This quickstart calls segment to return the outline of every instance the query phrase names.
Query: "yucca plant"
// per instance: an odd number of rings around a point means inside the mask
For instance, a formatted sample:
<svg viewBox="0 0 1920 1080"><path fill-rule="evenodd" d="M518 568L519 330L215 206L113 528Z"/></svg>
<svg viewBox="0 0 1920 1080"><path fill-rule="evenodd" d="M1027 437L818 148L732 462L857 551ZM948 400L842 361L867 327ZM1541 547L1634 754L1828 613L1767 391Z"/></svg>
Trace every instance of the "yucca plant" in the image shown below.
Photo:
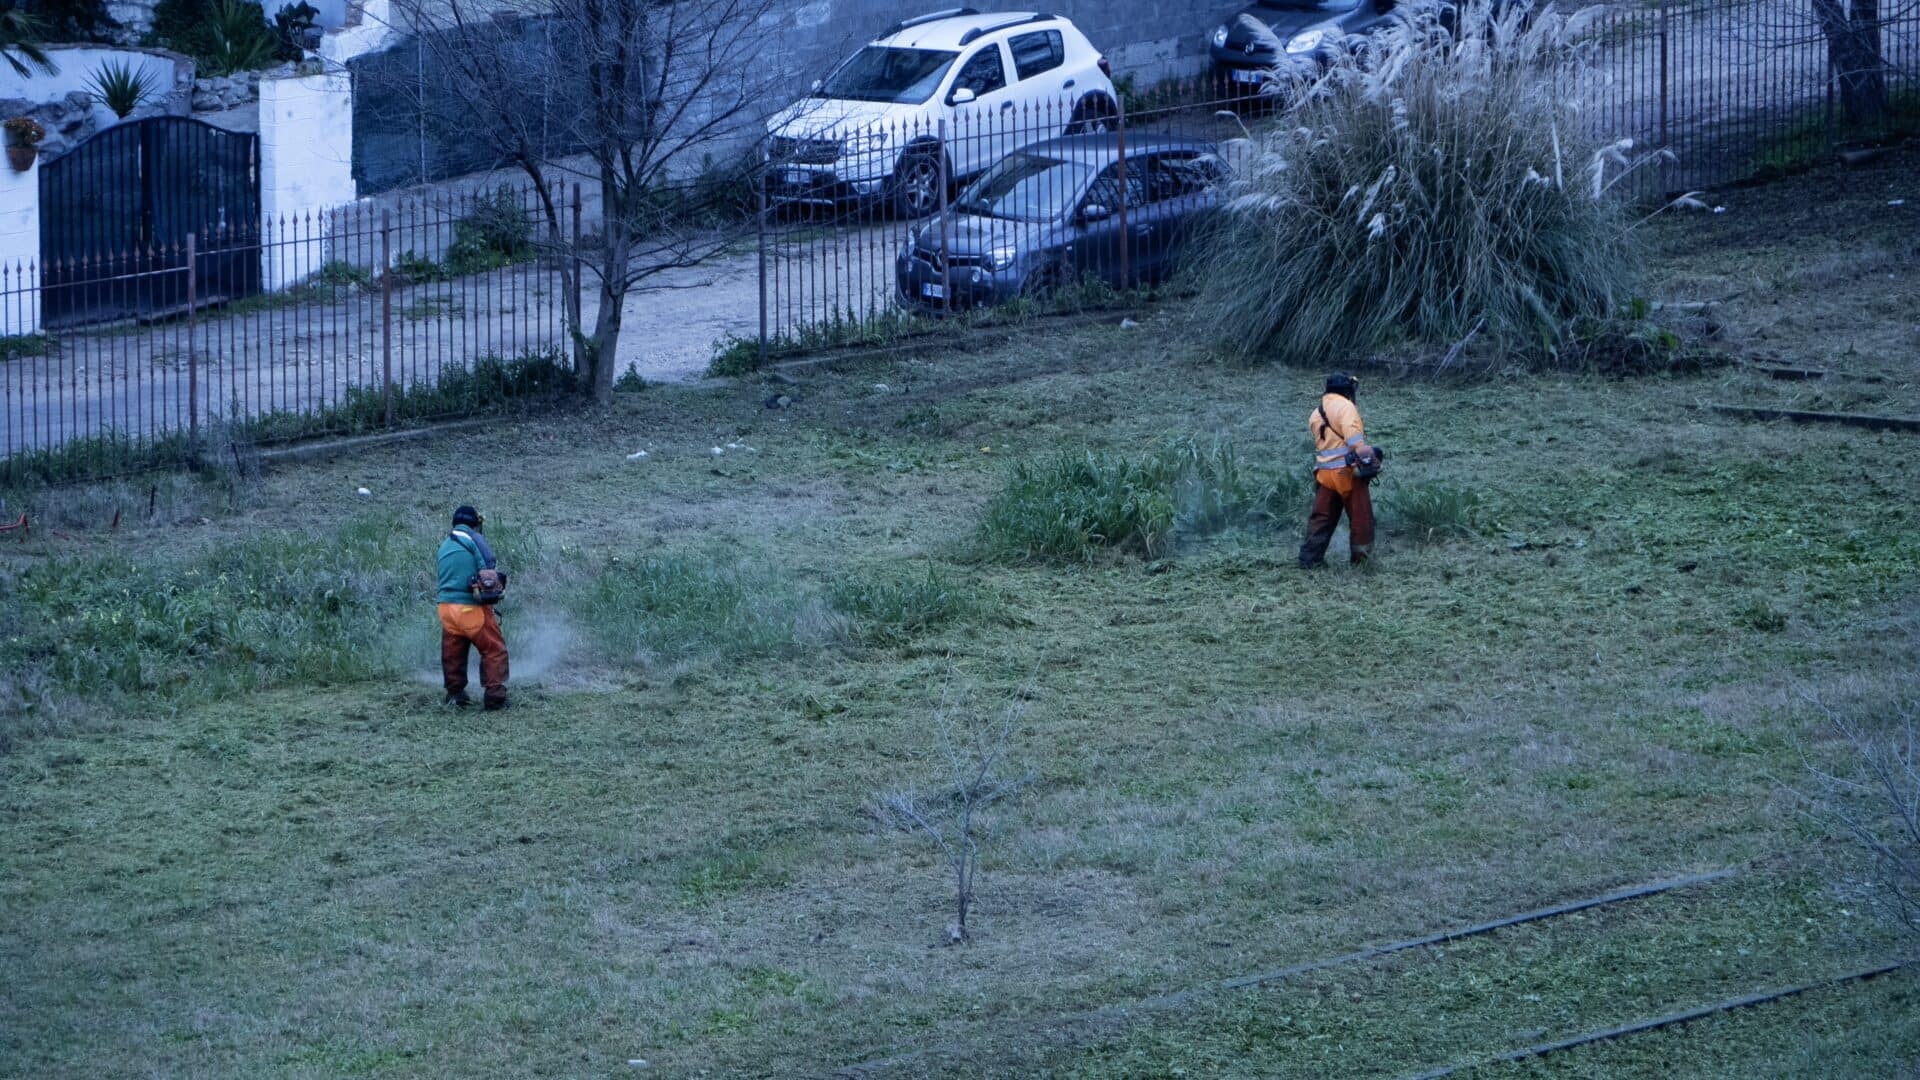
<svg viewBox="0 0 1920 1080"><path fill-rule="evenodd" d="M94 96L123 120L151 97L155 89L155 81L145 68L135 68L128 59L105 62L94 74L91 80Z"/></svg>
<svg viewBox="0 0 1920 1080"><path fill-rule="evenodd" d="M1552 349L1574 319L1605 315L1628 290L1632 269L1620 179L1638 166L1629 140L1608 143L1589 138L1571 103L1585 67L1579 37L1585 20L1510 6L1496 17L1483 0L1465 0L1449 29L1434 11L1413 15L1375 36L1364 52L1337 50L1325 71L1292 86L1293 107L1250 137L1241 172L1201 262L1203 300L1229 349L1319 366L1398 338L1444 343L1458 341L1479 329L1504 344Z"/></svg>

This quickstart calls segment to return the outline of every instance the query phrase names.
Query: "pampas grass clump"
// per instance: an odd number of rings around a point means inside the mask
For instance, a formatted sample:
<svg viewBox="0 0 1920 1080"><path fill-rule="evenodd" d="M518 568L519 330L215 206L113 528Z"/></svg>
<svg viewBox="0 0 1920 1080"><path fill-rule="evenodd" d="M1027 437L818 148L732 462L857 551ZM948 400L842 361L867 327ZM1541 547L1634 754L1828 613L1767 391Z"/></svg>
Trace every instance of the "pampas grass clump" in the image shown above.
<svg viewBox="0 0 1920 1080"><path fill-rule="evenodd" d="M1584 21L1541 10L1527 19L1518 5L1495 17L1481 0L1468 0L1450 30L1434 12L1415 14L1376 35L1364 52L1339 51L1324 72L1294 85L1294 107L1251 136L1239 178L1200 264L1204 302L1230 351L1319 365L1399 339L1450 344L1478 331L1511 348L1552 351L1574 319L1608 314L1630 286L1632 266L1621 179L1651 157L1633 158L1631 141L1603 142L1588 137L1573 101L1585 68L1578 40Z"/></svg>

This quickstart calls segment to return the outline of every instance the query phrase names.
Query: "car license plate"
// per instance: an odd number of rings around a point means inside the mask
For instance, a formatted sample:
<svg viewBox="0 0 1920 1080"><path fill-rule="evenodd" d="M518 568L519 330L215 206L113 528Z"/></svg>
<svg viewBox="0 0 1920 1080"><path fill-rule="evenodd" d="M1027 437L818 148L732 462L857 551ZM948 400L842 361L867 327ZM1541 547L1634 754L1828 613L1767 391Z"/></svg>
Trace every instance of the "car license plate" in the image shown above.
<svg viewBox="0 0 1920 1080"><path fill-rule="evenodd" d="M1258 84L1264 81L1264 73L1257 70L1239 69L1232 69L1230 75L1231 81L1239 83Z"/></svg>
<svg viewBox="0 0 1920 1080"><path fill-rule="evenodd" d="M926 298L937 299L945 298L945 286L940 283L923 283L921 287L922 296Z"/></svg>
<svg viewBox="0 0 1920 1080"><path fill-rule="evenodd" d="M806 170L796 169L790 169L785 172L785 181L787 185L804 187L810 185L814 174Z"/></svg>

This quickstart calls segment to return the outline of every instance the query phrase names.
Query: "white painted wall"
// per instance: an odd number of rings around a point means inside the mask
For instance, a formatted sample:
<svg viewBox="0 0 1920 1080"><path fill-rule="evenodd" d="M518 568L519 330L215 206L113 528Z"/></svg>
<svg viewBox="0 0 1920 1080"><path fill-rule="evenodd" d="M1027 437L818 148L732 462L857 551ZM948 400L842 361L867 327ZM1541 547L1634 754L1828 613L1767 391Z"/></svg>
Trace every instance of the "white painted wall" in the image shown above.
<svg viewBox="0 0 1920 1080"><path fill-rule="evenodd" d="M390 0L362 0L341 25L329 24L321 40L317 54L330 65L342 65L353 58L389 47L396 37Z"/></svg>
<svg viewBox="0 0 1920 1080"><path fill-rule="evenodd" d="M12 336L37 332L40 327L40 302L37 288L29 290L23 286L37 286L37 269L40 243L38 189L39 162L25 172L16 172L0 157L0 284L0 335Z"/></svg>
<svg viewBox="0 0 1920 1080"><path fill-rule="evenodd" d="M352 81L344 72L261 80L259 103L262 211L265 227L263 254L264 288L277 291L298 283L319 270L329 257L326 210L355 200L356 188L351 175L352 131Z"/></svg>

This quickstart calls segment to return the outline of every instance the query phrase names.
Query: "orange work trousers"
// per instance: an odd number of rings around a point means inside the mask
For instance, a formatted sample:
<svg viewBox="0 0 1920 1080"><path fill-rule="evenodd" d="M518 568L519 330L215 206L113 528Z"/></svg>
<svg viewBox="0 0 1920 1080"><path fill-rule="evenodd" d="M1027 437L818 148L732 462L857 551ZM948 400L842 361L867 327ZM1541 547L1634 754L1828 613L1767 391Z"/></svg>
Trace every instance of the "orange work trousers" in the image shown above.
<svg viewBox="0 0 1920 1080"><path fill-rule="evenodd" d="M1327 470L1316 477L1315 496L1305 539L1299 553L1299 564L1304 568L1321 564L1344 510L1349 521L1351 562L1356 565L1364 563L1370 555L1374 537L1374 520L1367 480L1354 479L1351 469Z"/></svg>
<svg viewBox="0 0 1920 1080"><path fill-rule="evenodd" d="M507 647L494 609L489 606L442 603L437 606L442 629L442 661L445 690L449 698L458 698L466 692L469 645L479 651L481 679L486 708L498 708L506 705L509 662Z"/></svg>

